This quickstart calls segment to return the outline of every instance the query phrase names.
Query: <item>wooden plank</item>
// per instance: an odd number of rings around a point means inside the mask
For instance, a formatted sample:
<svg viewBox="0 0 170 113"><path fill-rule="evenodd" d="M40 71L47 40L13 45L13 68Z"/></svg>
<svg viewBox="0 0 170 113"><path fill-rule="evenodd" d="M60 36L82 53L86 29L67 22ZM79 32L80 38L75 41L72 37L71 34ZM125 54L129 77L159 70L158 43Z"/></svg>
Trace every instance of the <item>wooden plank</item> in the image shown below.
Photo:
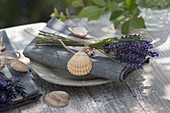
<svg viewBox="0 0 170 113"><path fill-rule="evenodd" d="M108 109L109 113L110 112L122 113L123 112L140 112L140 113L144 112L144 111L137 101L133 97L127 86L123 83L113 83L115 84L110 83L112 84L101 85L103 86L98 86L97 90L94 86L94 90L93 88L92 91L88 91L93 94L94 98L96 98L95 95L96 92L100 94L97 94L96 95L98 95L98 99L101 100L106 103L110 106L110 109ZM109 111L109 110L113 110L111 111Z"/></svg>
<svg viewBox="0 0 170 113"><path fill-rule="evenodd" d="M97 86L91 87L81 88L67 87L55 85L48 83L42 80L40 81L37 79L38 82L45 94L51 91L56 90L63 90L69 92L69 93L71 96L71 100L68 106L64 108L54 108L47 106L41 99L41 103L43 107L40 109L43 109L49 112L50 113L70 113L74 112L77 113L96 112L100 113L111 112L115 113L130 112L140 111L141 113L144 111L143 110L139 105L135 99L131 96L131 92L129 92L127 87L124 84L120 85L120 83L117 88L114 84L108 84L96 87ZM28 104L27 107L21 109L24 111L28 109L26 108L32 109L32 107L28 107ZM130 104L132 108L128 108L130 107ZM120 90L118 87L121 87Z"/></svg>
<svg viewBox="0 0 170 113"><path fill-rule="evenodd" d="M170 67L169 60L170 62L169 58L170 50L169 52L170 44L169 35L169 31L164 31L160 32L154 32L152 35L155 37L152 37L154 44L157 47L155 48L158 52L159 50L159 58L153 59L152 59L150 64L146 66L145 67L144 69L140 71L136 71L129 79L127 82L126 82L130 89L136 97L136 98L146 111L146 112L150 112L157 113L157 112L162 113L169 113L170 109L170 100L169 102L170 96L169 85L170 81L170 77L169 75L170 71L168 68L169 65Z"/></svg>
<svg viewBox="0 0 170 113"><path fill-rule="evenodd" d="M87 87L83 88L69 87L60 86L51 84L46 82L47 81L40 80L40 81L37 79L38 84L40 85L44 93L45 94L51 91L56 90L63 90L67 92L71 95L71 100L68 106L67 107L58 109L54 108L48 107L42 101L42 105L47 107L44 109L51 109L51 112L54 113L58 112L59 113L69 113L76 112L80 113L93 112L103 113L108 112L118 113L127 112L136 112L134 111L144 112L140 105L139 104L133 97L131 93L127 87L126 88L125 84L117 84L117 86L111 83L112 84L108 84L99 86ZM130 107L131 105L131 109Z"/></svg>
<svg viewBox="0 0 170 113"><path fill-rule="evenodd" d="M44 81L36 77L35 76L35 80L38 85L40 90L42 90L44 94L54 90L63 90L68 92L71 96L71 100L68 106L63 108L52 108L45 104L41 98L39 102L32 104L27 105L11 111L5 113L19 113L17 112L26 113L40 113L40 109L42 113L66 113L64 112L71 113L96 112L100 113L107 112L119 113L124 112L151 112L155 113L159 112L164 113L168 113L170 110L170 92L169 87L170 79L169 75L170 71L169 69L170 63L169 57L170 53L170 40L168 39L169 35L169 31L160 33L159 32L152 38L157 50L160 52L159 58L151 59L151 64L144 66L144 70L138 71L133 72L132 74L125 83L116 83L112 84L112 83L100 86L89 87L87 88L83 88L65 87L51 84ZM23 43L28 41L28 35L24 33L24 36L21 31L26 28L24 27L20 28L12 28L12 30L9 29L10 37L12 40L14 47L18 48L21 52L25 45L18 46L20 42L16 42L17 38L15 37L20 37ZM35 29L39 29L38 25L30 25ZM16 35L11 34L14 29Z"/></svg>
<svg viewBox="0 0 170 113"><path fill-rule="evenodd" d="M14 109L6 111L1 112L3 113L20 113L20 110L17 108Z"/></svg>
<svg viewBox="0 0 170 113"><path fill-rule="evenodd" d="M40 101L38 101L38 102L26 105L19 107L20 112L23 113L50 113L52 112L47 112L42 108L45 106L42 106Z"/></svg>

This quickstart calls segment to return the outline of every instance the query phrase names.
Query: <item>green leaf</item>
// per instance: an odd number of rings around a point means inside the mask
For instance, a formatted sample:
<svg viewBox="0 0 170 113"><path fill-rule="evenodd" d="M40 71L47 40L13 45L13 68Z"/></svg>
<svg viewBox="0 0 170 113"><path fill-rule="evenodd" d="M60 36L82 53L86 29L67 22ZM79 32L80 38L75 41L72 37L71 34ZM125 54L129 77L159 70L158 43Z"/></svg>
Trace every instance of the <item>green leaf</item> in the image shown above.
<svg viewBox="0 0 170 113"><path fill-rule="evenodd" d="M138 4L134 1L136 0L126 0L126 4L127 10L131 12L132 11L138 7Z"/></svg>
<svg viewBox="0 0 170 113"><path fill-rule="evenodd" d="M128 21L130 20L126 21L122 24L121 29L121 33L126 35L127 34L128 34L129 29L129 25L130 21Z"/></svg>
<svg viewBox="0 0 170 113"><path fill-rule="evenodd" d="M109 11L113 12L119 9L118 4L115 2L107 2L106 5Z"/></svg>
<svg viewBox="0 0 170 113"><path fill-rule="evenodd" d="M90 20L94 20L99 18L101 14L105 11L106 8L100 8L96 6L86 6L88 7L84 7L81 11L78 16L81 17L85 17L89 19Z"/></svg>
<svg viewBox="0 0 170 113"><path fill-rule="evenodd" d="M119 16L118 18L114 19L114 26L115 28L119 28L126 19L129 19L123 15Z"/></svg>
<svg viewBox="0 0 170 113"><path fill-rule="evenodd" d="M110 19L111 20L113 20L117 18L123 14L125 12L122 10L118 10L113 12L112 13Z"/></svg>
<svg viewBox="0 0 170 113"><path fill-rule="evenodd" d="M64 14L62 13L64 12L60 12L59 19L60 17L60 20L64 21L66 18Z"/></svg>
<svg viewBox="0 0 170 113"><path fill-rule="evenodd" d="M67 7L65 10L67 18L68 17L70 16L69 9Z"/></svg>
<svg viewBox="0 0 170 113"><path fill-rule="evenodd" d="M79 7L83 7L84 5L83 0L75 0L71 2L71 6L75 8Z"/></svg>
<svg viewBox="0 0 170 113"><path fill-rule="evenodd" d="M103 0L93 0L93 2L97 5L101 6L105 6L105 1Z"/></svg>
<svg viewBox="0 0 170 113"><path fill-rule="evenodd" d="M130 21L130 27L137 28L146 28L144 20L142 17L133 16L133 17Z"/></svg>
<svg viewBox="0 0 170 113"><path fill-rule="evenodd" d="M49 16L52 17L59 17L59 14L57 8L55 6L53 13Z"/></svg>

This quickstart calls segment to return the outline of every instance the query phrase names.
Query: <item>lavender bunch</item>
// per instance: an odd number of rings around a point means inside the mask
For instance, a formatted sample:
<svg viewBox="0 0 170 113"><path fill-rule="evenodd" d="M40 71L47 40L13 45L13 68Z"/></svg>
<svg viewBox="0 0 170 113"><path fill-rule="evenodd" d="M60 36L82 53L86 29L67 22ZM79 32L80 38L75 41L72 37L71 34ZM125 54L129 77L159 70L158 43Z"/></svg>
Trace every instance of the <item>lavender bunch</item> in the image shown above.
<svg viewBox="0 0 170 113"><path fill-rule="evenodd" d="M143 40L142 40L140 35L135 35L137 34L133 35L122 36L121 39L140 39L136 41L119 42L108 43L104 43L102 46L103 49L106 54L112 54L113 58L120 61L121 62L125 62L129 68L130 67L137 69L142 68L141 63L144 62L147 57L147 56L154 57L158 56L158 54L159 53L149 50L153 48L153 44L152 46L151 41Z"/></svg>
<svg viewBox="0 0 170 113"><path fill-rule="evenodd" d="M145 40L142 39L141 35L135 34L134 35L130 35L122 36L121 38L115 37L108 38L96 41L93 41L89 43L89 47L90 46L99 50L103 49L102 50L110 57L111 55L112 57L113 58L121 62L122 62L126 63L128 67L131 67L137 69L142 68L141 65L141 63L145 61L148 56L153 57L155 57L159 55L157 54L159 53L149 50L153 48L153 46L151 43L151 41ZM39 44L46 44L53 45L62 46L61 42L58 41L58 39L62 40L66 45L73 46L82 46L84 45L82 42L73 40L72 39L68 39L64 37L49 33L44 31L40 31L40 35L45 36L45 38L41 37L37 37L36 39L36 43Z"/></svg>
<svg viewBox="0 0 170 113"><path fill-rule="evenodd" d="M18 95L22 95L20 96L24 97L26 96L26 92L24 91L24 87L20 84L20 80L16 78L14 79L8 79L4 77L3 73L0 72L0 109L4 110L12 108L12 100L18 97L16 96Z"/></svg>

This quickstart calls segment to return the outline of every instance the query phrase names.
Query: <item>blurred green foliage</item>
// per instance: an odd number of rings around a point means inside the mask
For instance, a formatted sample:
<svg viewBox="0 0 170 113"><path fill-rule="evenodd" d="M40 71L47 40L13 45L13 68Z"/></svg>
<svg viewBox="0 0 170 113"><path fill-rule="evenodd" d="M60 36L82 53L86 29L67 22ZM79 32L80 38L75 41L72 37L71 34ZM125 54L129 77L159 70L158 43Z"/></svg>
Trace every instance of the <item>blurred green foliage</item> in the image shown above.
<svg viewBox="0 0 170 113"><path fill-rule="evenodd" d="M59 12L56 7L54 10L54 11L51 16L54 16L62 20L75 17L84 17L89 19L90 20L95 20L99 18L103 13L107 12L111 12L111 15L110 20L113 21L115 28L121 28L122 35L123 34L127 34L129 30L129 28L145 28L144 18L143 20L143 18L139 16L140 12L139 8L138 10L138 5L136 2L136 0L69 0L69 4L70 3L65 10L65 16L63 12ZM77 14L73 16L74 15L70 15L68 11L69 11L68 8L69 8L71 7L77 11Z"/></svg>
<svg viewBox="0 0 170 113"><path fill-rule="evenodd" d="M70 18L81 17L85 17L89 19L90 20L98 19L101 14L105 12L111 12L111 15L110 20L114 22L114 26L117 28L121 28L122 32L122 33L127 34L128 30L130 27L139 28L145 28L145 26L144 21L142 17L138 17L140 12L138 8L138 4L135 2L138 1L140 4L140 6L150 7L154 7L154 6L158 8L168 7L170 3L170 0L163 0L161 3L161 0L4 0L0 0L0 28L8 27L18 25L32 23L37 22L41 22L41 21L45 22L49 20L50 16L54 16L63 20ZM157 6L154 5L157 4Z"/></svg>
<svg viewBox="0 0 170 113"><path fill-rule="evenodd" d="M30 23L42 21L47 21L49 19L49 15L50 15L54 7L58 7L57 6L53 4L57 4L53 1L55 0L0 0L0 28L8 27L18 25Z"/></svg>

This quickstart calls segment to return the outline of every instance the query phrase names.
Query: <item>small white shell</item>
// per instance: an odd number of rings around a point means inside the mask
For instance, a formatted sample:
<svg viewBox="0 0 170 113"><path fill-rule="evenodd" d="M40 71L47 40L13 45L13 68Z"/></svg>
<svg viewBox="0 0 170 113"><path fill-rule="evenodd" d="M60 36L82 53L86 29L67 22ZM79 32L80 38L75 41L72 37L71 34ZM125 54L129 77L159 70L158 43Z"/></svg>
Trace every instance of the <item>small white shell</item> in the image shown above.
<svg viewBox="0 0 170 113"><path fill-rule="evenodd" d="M22 72L28 72L29 70L28 66L22 62L18 60L14 59L15 60L10 60L8 63L10 67L17 71Z"/></svg>
<svg viewBox="0 0 170 113"><path fill-rule="evenodd" d="M44 101L49 105L53 107L63 107L68 105L70 97L69 94L63 91L55 91L51 92L45 95L44 97Z"/></svg>
<svg viewBox="0 0 170 113"><path fill-rule="evenodd" d="M92 68L92 61L90 57L88 56L87 55L85 52L79 52L75 53L73 57L68 61L67 66L68 69L70 73L72 73L74 75L80 76L87 75L89 72L90 74L90 72Z"/></svg>
<svg viewBox="0 0 170 113"><path fill-rule="evenodd" d="M84 27L80 27L77 26L73 27L68 27L69 31L70 31L76 36L80 38L85 38L85 37L88 33L88 32Z"/></svg>

